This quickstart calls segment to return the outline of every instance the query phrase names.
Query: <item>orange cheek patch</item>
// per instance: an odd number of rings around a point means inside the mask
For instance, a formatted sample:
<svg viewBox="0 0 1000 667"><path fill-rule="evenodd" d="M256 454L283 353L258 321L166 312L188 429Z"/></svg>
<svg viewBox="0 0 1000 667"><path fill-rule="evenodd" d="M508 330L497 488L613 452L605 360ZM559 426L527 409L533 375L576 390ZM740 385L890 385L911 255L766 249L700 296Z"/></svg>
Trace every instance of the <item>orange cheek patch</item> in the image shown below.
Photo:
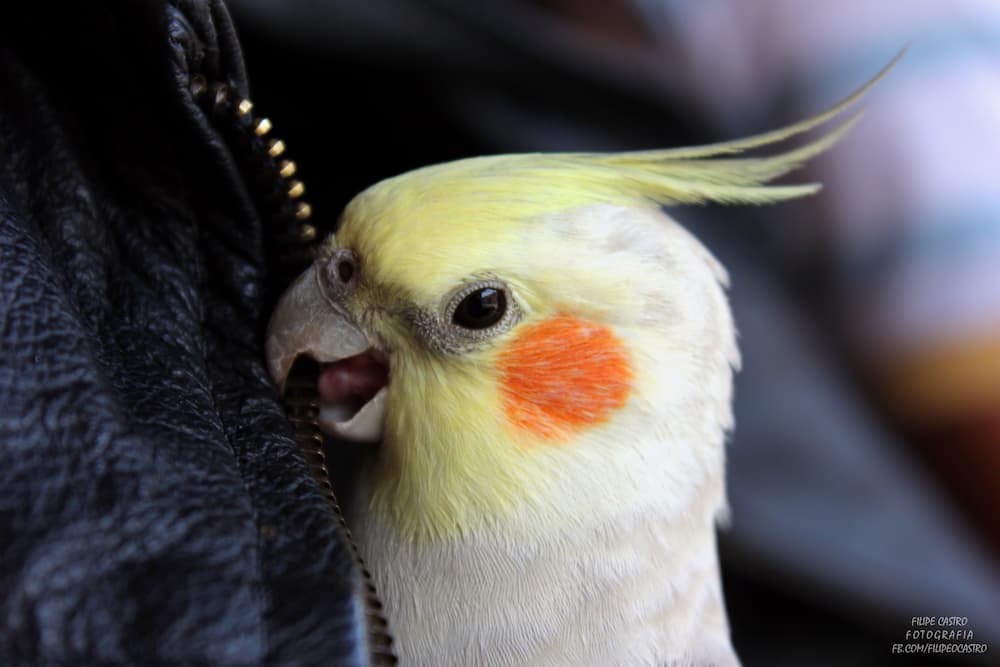
<svg viewBox="0 0 1000 667"><path fill-rule="evenodd" d="M614 412L624 406L630 392L633 374L625 346L608 327L567 316L559 316L528 327L499 354L498 366L504 411L511 424L545 440L564 441L580 429L605 422Z"/></svg>

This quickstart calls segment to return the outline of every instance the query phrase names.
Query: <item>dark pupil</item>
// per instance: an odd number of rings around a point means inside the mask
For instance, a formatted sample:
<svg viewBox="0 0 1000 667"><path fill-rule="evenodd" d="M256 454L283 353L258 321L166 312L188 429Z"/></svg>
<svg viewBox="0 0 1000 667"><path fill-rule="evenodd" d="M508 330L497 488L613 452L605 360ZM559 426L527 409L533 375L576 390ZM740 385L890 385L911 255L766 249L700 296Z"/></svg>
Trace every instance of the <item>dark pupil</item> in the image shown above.
<svg viewBox="0 0 1000 667"><path fill-rule="evenodd" d="M481 329L491 326L496 323L503 317L506 305L504 293L500 290L486 287L478 290L468 295L462 300L454 313L453 318L454 323L465 328L474 329Z"/></svg>

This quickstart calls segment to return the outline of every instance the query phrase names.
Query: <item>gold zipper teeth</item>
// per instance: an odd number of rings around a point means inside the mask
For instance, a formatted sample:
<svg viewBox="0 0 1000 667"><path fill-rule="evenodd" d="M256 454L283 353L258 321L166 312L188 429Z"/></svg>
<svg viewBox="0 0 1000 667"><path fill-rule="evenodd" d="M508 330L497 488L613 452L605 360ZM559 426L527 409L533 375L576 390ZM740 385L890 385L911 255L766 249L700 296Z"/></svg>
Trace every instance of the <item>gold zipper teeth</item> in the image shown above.
<svg viewBox="0 0 1000 667"><path fill-rule="evenodd" d="M256 164L258 173L244 174L248 182L278 183L280 196L273 195L255 203L260 207L263 219L275 221L278 232L274 235L279 245L278 260L293 276L315 257L318 229L308 221L312 216L312 207L300 198L305 192L305 184L295 177L298 165L284 157L286 146L282 140L269 136L274 126L268 118L255 116L253 102L234 94L232 88L222 83L209 83L204 77L194 76L190 86L192 95L220 131L239 130L236 136L225 136L232 149L243 150L245 157ZM310 471L322 490L343 531L362 578L365 589L365 607L371 664L377 667L396 665L398 661L392 649L393 640L371 575L351 534L331 484L323 445L324 439L318 425L319 406L316 385L318 364L296 363L289 376L284 399L287 417L293 425L296 438Z"/></svg>
<svg viewBox="0 0 1000 667"><path fill-rule="evenodd" d="M313 214L312 206L302 198L306 187L301 180L294 178L298 170L294 162L284 157L287 147L284 141L272 136L273 124L268 118L256 115L253 103L239 96L226 84L216 82L210 83L202 77L193 77L191 85L192 95L213 120L220 121L216 126L222 129L237 129L240 136L225 138L235 140L236 145L230 146L245 153L244 157L255 163L251 176L253 180L277 185L276 191L265 196L255 203L261 207L262 217L276 222L277 232L274 236L279 245L279 259L286 264L299 264L311 260L314 252L312 244L318 237L318 231L310 221Z"/></svg>

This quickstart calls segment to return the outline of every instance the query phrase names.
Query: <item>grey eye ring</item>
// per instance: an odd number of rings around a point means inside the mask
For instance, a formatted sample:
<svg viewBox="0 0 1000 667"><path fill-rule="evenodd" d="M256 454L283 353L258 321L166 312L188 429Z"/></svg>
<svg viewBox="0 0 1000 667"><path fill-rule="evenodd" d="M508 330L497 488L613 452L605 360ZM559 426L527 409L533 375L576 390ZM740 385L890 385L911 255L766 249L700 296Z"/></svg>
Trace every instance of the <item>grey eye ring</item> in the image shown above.
<svg viewBox="0 0 1000 667"><path fill-rule="evenodd" d="M520 322L522 315L520 307L510 287L504 282L495 278L485 277L478 280L474 278L467 283L457 288L444 298L444 306L434 310L415 309L406 315L421 339L433 350L446 354L458 355L481 347L491 339L508 331Z"/></svg>

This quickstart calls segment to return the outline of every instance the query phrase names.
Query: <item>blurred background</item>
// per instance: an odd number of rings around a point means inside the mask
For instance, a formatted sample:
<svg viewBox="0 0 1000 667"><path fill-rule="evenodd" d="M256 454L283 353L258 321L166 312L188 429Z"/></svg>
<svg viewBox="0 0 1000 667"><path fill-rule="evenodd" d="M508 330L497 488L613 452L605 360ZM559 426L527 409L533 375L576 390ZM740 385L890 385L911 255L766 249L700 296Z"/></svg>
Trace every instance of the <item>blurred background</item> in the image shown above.
<svg viewBox="0 0 1000 667"><path fill-rule="evenodd" d="M1000 223L1000 4L992 0L839 0L478 0L229 0L245 52L254 103L271 117L299 166L319 223L329 230L349 197L377 180L430 163L486 153L644 149L715 141L766 130L811 115L857 89L908 44L902 63L865 99L866 115L848 138L794 179L822 181L826 189L815 198L768 208L680 208L667 211L697 233L732 272L731 295L745 361L736 386L736 430L729 448L729 484L733 521L720 537L733 640L746 665L1000 664ZM962 617L973 639L929 642L906 639L915 617ZM986 654L893 655L893 644L986 644Z"/></svg>

